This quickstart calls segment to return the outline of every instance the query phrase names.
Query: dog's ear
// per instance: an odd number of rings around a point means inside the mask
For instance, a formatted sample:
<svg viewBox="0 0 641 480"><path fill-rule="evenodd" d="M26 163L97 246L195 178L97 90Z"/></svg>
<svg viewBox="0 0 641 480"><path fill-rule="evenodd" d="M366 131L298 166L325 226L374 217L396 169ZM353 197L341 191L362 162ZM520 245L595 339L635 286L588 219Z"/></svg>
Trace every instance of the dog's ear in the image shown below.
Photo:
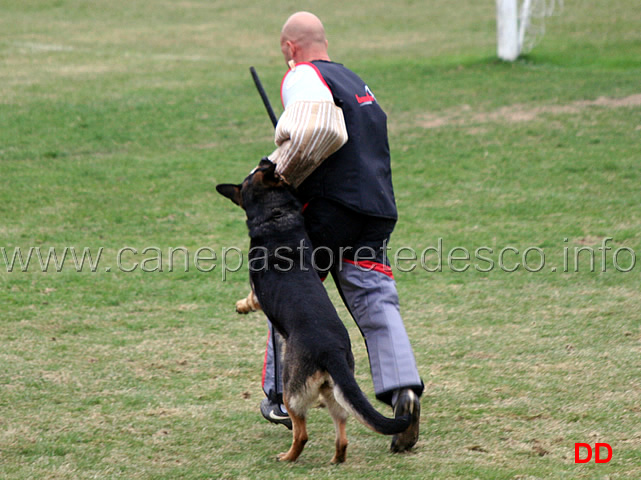
<svg viewBox="0 0 641 480"><path fill-rule="evenodd" d="M230 199L234 203L241 206L241 189L242 185L226 184L220 184L216 186L216 190L222 195Z"/></svg>
<svg viewBox="0 0 641 480"><path fill-rule="evenodd" d="M263 183L268 184L274 184L278 183L281 179L280 175L276 171L276 164L270 161L267 157L263 157L259 164L259 168L261 171L263 177L262 179Z"/></svg>
<svg viewBox="0 0 641 480"><path fill-rule="evenodd" d="M275 163L272 162L269 158L265 156L266 157L262 157L259 163L258 168L270 168L273 166L275 169Z"/></svg>

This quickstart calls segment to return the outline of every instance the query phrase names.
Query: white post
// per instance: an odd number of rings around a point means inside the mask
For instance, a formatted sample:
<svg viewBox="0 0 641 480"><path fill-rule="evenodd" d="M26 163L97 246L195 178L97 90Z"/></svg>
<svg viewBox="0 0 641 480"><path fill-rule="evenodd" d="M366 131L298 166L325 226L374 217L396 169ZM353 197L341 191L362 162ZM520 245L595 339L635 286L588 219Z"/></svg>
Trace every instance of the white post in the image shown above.
<svg viewBox="0 0 641 480"><path fill-rule="evenodd" d="M513 61L517 59L519 54L518 11L517 4L517 0L496 0L497 8L497 41L498 43L497 52L500 59L508 61Z"/></svg>
<svg viewBox="0 0 641 480"><path fill-rule="evenodd" d="M518 45L519 53L523 51L524 44L525 38L525 33L529 26L531 0L524 0L521 10L519 23L518 30Z"/></svg>

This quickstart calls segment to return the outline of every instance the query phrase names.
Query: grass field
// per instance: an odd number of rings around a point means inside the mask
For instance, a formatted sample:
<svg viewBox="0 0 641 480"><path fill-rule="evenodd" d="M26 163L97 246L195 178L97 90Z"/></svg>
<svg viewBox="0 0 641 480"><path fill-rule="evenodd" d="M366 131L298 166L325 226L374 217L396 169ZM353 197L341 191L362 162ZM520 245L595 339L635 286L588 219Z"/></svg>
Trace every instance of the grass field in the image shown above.
<svg viewBox="0 0 641 480"><path fill-rule="evenodd" d="M641 240L641 45L639 0L567 0L562 14L548 19L546 35L529 55L511 65L496 61L494 2L336 2L162 1L0 0L0 439L0 479L276 479L293 478L406 479L641 479ZM422 414L422 436L414 453L400 456L388 454L389 440L350 420L347 464L330 467L334 431L326 411L312 411L309 444L296 465L279 465L274 456L289 447L290 432L263 422L258 409L266 327L261 316L238 317L233 302L248 292L246 267L233 271L248 244L243 213L214 192L215 183L241 180L272 147L272 130L247 70L255 65L276 108L283 67L277 37L285 17L298 9L311 9L325 21L332 57L362 74L388 113L399 221L391 246L404 317L426 385ZM352 336L360 385L373 398L365 347L331 285L329 290ZM88 248L98 265L77 273L70 249L64 267L40 268L36 254L74 248L79 256ZM608 464L574 464L574 444L610 443L614 455ZM31 264L23 269L16 254L32 249Z"/></svg>

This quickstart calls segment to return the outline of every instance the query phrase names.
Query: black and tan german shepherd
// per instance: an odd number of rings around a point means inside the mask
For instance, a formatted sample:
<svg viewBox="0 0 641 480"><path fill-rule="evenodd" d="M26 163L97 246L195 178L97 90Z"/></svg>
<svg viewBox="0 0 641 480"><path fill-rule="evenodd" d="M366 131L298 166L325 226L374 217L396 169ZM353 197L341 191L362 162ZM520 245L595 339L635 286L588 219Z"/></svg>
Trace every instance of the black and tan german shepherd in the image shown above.
<svg viewBox="0 0 641 480"><path fill-rule="evenodd" d="M264 159L241 185L222 184L217 186L217 191L246 210L250 240L249 264L251 285L264 312L285 340L285 351L283 361L283 398L293 424L293 442L290 450L277 456L280 460L295 461L301 453L308 438L306 427L306 413L321 395L335 424L336 434L336 451L331 463L341 463L346 459L347 438L345 429L348 410L373 431L388 435L399 434L410 426L410 416L406 415L395 419L385 417L374 408L359 387L354 377L354 362L349 336L311 262L311 243L305 231L301 205L297 199L294 191L275 171L275 164Z"/></svg>

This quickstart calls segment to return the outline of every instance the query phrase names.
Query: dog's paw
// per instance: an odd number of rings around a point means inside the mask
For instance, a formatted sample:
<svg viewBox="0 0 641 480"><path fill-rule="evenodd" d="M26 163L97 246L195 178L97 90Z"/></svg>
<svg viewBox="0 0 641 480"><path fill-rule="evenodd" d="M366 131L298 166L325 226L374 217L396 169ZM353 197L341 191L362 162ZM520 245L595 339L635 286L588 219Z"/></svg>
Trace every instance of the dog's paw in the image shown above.
<svg viewBox="0 0 641 480"><path fill-rule="evenodd" d="M240 314L247 314L252 312L256 310L251 308L251 306L246 298L236 302L236 312Z"/></svg>
<svg viewBox="0 0 641 480"><path fill-rule="evenodd" d="M252 290L247 297L243 299L236 302L236 309L237 313L242 314L246 314L260 310L262 309L255 295Z"/></svg>
<svg viewBox="0 0 641 480"><path fill-rule="evenodd" d="M289 450L288 452L284 452L277 455L277 460L281 462L292 461L294 461L295 459L292 460L290 454Z"/></svg>

